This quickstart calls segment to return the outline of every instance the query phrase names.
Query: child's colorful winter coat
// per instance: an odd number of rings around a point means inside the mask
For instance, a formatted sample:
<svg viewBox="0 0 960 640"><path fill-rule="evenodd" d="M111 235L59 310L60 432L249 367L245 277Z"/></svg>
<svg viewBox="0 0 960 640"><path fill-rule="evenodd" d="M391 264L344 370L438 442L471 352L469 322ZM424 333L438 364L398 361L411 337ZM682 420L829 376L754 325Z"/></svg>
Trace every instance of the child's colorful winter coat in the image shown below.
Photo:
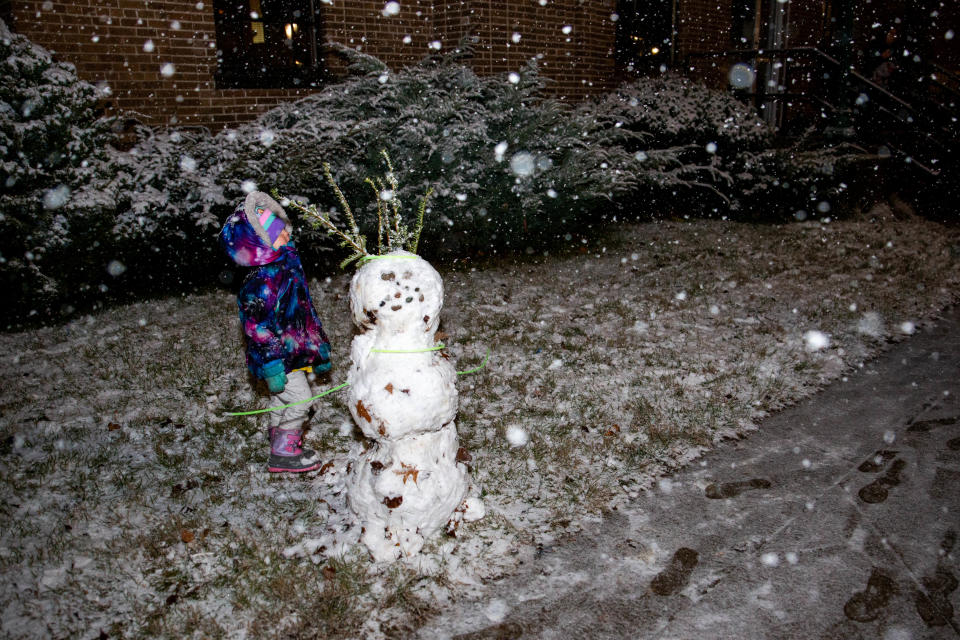
<svg viewBox="0 0 960 640"><path fill-rule="evenodd" d="M260 223L256 208L268 209L285 222L289 232L292 228L289 219L280 204L263 192L252 192L230 215L220 233L220 242L229 256L240 266L259 267L248 275L238 295L238 302L241 324L247 339L247 364L252 373L259 378L269 377L263 370L275 371L281 361L286 373L302 367L313 366L320 372L329 368L329 343L313 305L300 259L293 245L289 243L274 250L267 232Z"/></svg>

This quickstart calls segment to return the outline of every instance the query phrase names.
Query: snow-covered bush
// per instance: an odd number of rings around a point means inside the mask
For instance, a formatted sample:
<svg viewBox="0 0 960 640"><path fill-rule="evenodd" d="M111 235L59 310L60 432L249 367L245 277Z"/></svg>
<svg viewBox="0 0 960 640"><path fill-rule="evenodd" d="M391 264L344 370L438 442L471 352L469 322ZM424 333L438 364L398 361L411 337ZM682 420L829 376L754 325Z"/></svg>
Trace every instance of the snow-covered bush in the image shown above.
<svg viewBox="0 0 960 640"><path fill-rule="evenodd" d="M703 213L705 207L722 205L724 211L737 211L746 205L744 196L751 182L765 179L765 175L750 171L751 166L767 167L757 162L756 155L772 145L772 132L762 121L755 110L729 94L713 90L682 77L668 75L656 78L643 78L626 83L614 91L581 106L579 110L594 125L590 137L606 148L623 147L641 161L643 188L636 193L648 206L659 201L677 213Z"/></svg>
<svg viewBox="0 0 960 640"><path fill-rule="evenodd" d="M376 198L365 178L382 174L384 150L394 160L398 193L380 193L381 199L397 198L409 216L423 194L433 189L419 250L426 255L475 250L538 250L624 211L649 215L746 210L786 192L806 198L811 175L820 193L827 171L809 171L809 155L769 152L770 133L753 110L725 94L673 77L637 80L602 98L575 108L545 96L535 60L514 73L480 78L464 64L469 48L431 57L416 65L395 72L378 59L346 47L332 47L350 63L348 77L300 100L278 106L252 122L214 135L206 130L139 130L139 141L127 152L112 147L111 121L96 117L97 89L77 78L71 67L53 62L49 53L1 27L0 50L3 56L0 119L1 180L6 185L0 199L0 283L12 298L5 308L8 319L136 289L152 294L192 282L210 282L225 265L216 241L218 225L247 191L272 189L327 210L338 220L338 201L323 175L326 162L368 234L376 228ZM308 261L333 250L324 233L301 220L297 243Z"/></svg>
<svg viewBox="0 0 960 640"><path fill-rule="evenodd" d="M350 60L352 75L344 81L301 100L275 108L250 125L216 136L224 159L224 183L235 184L251 179L260 188L276 188L283 194L304 197L325 207L336 207L336 200L322 178L321 162L329 162L338 183L368 228L375 228L376 199L365 179L381 173L384 149L393 159L401 188L397 196L408 211L429 188L434 188L421 246L426 253L492 247L535 247L588 219L602 202L635 189L640 162L622 148L607 149L589 139L580 115L543 96L543 83L533 63L511 75L479 77L463 64L459 54L432 57L415 66L393 72L377 59L344 47L337 50Z"/></svg>
<svg viewBox="0 0 960 640"><path fill-rule="evenodd" d="M138 143L127 152L115 149L114 119L100 116L97 105L106 92L78 78L72 66L54 61L50 53L0 25L0 151L3 155L0 178L0 284L8 297L1 316L8 321L72 311L74 305L136 289L154 293L162 286L183 281L211 281L211 277L200 270L220 263L214 233L229 204L217 180L221 169L209 131L154 131L142 126L137 131Z"/></svg>
<svg viewBox="0 0 960 640"><path fill-rule="evenodd" d="M17 302L25 298L42 305L60 295L58 279L51 266L58 252L71 244L68 220L63 208L75 191L89 180L96 165L101 163L113 138L110 120L98 117L97 104L99 97L97 87L79 80L72 65L55 62L48 51L13 33L0 20L0 184L4 185L0 193L0 287ZM87 221L100 232L105 226L105 220Z"/></svg>
<svg viewBox="0 0 960 640"><path fill-rule="evenodd" d="M731 94L709 89L705 86L680 76L665 75L659 77L643 78L623 84L616 90L604 95L585 107L596 112L598 117L619 116L620 127L637 133L645 144L667 149L687 145L697 145L704 148L711 143L717 146L713 152L723 156L733 155L741 151L769 147L772 133L759 117L754 109L738 100Z"/></svg>

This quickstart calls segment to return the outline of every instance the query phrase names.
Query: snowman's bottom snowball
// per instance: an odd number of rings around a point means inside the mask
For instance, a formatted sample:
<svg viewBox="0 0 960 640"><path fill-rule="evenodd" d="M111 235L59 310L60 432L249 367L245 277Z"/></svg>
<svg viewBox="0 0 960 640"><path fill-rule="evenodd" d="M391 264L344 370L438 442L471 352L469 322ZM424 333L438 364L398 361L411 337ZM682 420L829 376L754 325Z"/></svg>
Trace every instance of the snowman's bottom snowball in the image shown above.
<svg viewBox="0 0 960 640"><path fill-rule="evenodd" d="M378 442L355 462L348 480L348 505L357 515L364 530L362 539L376 561L392 561L404 555L411 556L418 553L426 540L448 522L456 509L462 505L468 489L467 472L465 466L456 462L457 442L455 425L451 422L437 431L390 441Z"/></svg>

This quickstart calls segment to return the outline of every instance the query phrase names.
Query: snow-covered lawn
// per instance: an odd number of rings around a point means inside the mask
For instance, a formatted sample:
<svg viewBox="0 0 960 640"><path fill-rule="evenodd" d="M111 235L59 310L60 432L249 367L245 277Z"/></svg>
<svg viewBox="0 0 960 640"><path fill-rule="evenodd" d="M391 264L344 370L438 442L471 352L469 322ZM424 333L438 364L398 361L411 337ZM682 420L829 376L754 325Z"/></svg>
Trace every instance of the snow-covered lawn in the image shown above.
<svg viewBox="0 0 960 640"><path fill-rule="evenodd" d="M374 565L365 556L341 493L346 455L362 445L337 393L319 402L307 440L333 462L320 473L290 478L266 474L267 441L255 418L223 416L225 412L256 408L260 402L245 374L233 296L224 292L132 304L59 326L0 336L4 381L0 389L0 584L1 634L10 638L182 637L402 637L444 603L515 567L581 524L620 504L717 441L746 434L764 414L794 402L853 369L957 299L960 281L960 232L919 219L896 220L884 206L858 220L763 227L711 220L625 225L606 238L553 256L441 266L447 297L441 330L459 371L475 367L491 352L485 368L460 378L459 432L488 510L487 518L433 541L414 561ZM347 308L348 275L316 273L307 265L318 307L334 346L333 386L345 377L352 327Z"/></svg>

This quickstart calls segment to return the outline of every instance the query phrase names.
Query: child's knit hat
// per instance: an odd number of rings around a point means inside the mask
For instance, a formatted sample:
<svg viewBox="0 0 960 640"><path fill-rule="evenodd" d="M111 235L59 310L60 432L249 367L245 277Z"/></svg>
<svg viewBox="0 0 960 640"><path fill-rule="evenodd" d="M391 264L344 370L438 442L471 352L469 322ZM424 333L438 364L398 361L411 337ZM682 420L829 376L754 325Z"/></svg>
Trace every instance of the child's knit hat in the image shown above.
<svg viewBox="0 0 960 640"><path fill-rule="evenodd" d="M243 207L246 216L251 226L264 243L272 250L273 245L284 229L292 233L292 226L284 209L278 202L265 193L254 191L246 196Z"/></svg>
<svg viewBox="0 0 960 640"><path fill-rule="evenodd" d="M269 237L271 244L275 243L278 238L285 228L285 222L276 215L269 209L259 206L256 209L259 222L261 226L266 232Z"/></svg>

